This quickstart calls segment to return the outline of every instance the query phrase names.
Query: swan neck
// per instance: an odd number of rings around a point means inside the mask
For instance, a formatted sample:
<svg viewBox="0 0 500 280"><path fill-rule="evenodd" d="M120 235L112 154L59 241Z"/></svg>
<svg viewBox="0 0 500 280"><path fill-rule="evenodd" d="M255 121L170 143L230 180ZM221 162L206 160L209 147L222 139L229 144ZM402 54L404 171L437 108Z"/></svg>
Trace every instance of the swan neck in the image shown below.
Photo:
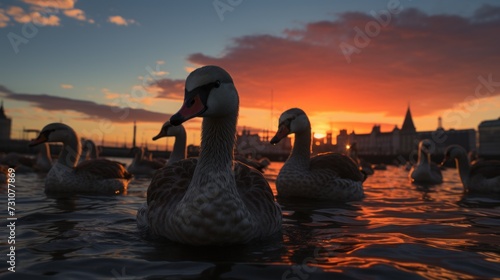
<svg viewBox="0 0 500 280"><path fill-rule="evenodd" d="M418 163L421 164L429 163L430 161L430 154L428 154L421 150L419 153L418 159Z"/></svg>
<svg viewBox="0 0 500 280"><path fill-rule="evenodd" d="M293 148L291 154L289 158L290 161L296 164L304 165L308 166L310 161L311 151L311 134L310 129L306 129L308 130L296 133L295 132L295 136Z"/></svg>
<svg viewBox="0 0 500 280"><path fill-rule="evenodd" d="M68 132L67 137L63 141L63 145L57 162L68 167L73 168L77 165L76 164L80 158L81 154L81 144L76 134L73 130L72 132Z"/></svg>
<svg viewBox="0 0 500 280"><path fill-rule="evenodd" d="M464 185L467 185L469 177L470 169L470 165L466 156L467 155L459 155L455 160L456 164L461 180Z"/></svg>
<svg viewBox="0 0 500 280"><path fill-rule="evenodd" d="M50 149L50 145L49 147L48 143L44 143L43 145L42 143L41 151L40 149L39 153L41 157L41 158L48 159L50 160L51 158Z"/></svg>
<svg viewBox="0 0 500 280"><path fill-rule="evenodd" d="M234 156L234 151L236 132L236 128L237 116L230 118L203 118L202 129L201 148L198 165L209 167L209 169L219 171L228 167L228 166L232 167Z"/></svg>
<svg viewBox="0 0 500 280"><path fill-rule="evenodd" d="M91 146L91 152L90 150L89 155L90 159L97 159L99 155L98 154L97 146L93 144Z"/></svg>
<svg viewBox="0 0 500 280"><path fill-rule="evenodd" d="M182 132L177 135L176 135L173 147L173 149L170 155L168 162L169 163L175 162L180 160L186 158L186 133L183 129Z"/></svg>

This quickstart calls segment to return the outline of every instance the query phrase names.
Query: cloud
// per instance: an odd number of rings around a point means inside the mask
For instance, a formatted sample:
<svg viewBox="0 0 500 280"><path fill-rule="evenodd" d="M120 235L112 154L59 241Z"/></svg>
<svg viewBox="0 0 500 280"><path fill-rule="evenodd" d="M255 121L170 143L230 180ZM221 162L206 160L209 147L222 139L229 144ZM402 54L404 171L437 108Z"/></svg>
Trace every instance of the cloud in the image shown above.
<svg viewBox="0 0 500 280"><path fill-rule="evenodd" d="M31 22L31 18L29 14L26 13L23 9L23 8L16 6L12 6L7 10L7 14L13 18L16 22L22 23L26 23Z"/></svg>
<svg viewBox="0 0 500 280"><path fill-rule="evenodd" d="M73 89L74 87L73 85L69 84L60 84L60 87L63 89Z"/></svg>
<svg viewBox="0 0 500 280"><path fill-rule="evenodd" d="M23 2L29 4L40 7L47 8L64 9L62 10L68 9L72 9L74 6L76 1L74 0L23 0Z"/></svg>
<svg viewBox="0 0 500 280"><path fill-rule="evenodd" d="M132 19L126 19L121 16L117 15L115 16L109 16L108 18L108 22L121 26L127 26L127 25L136 23L136 21Z"/></svg>
<svg viewBox="0 0 500 280"><path fill-rule="evenodd" d="M7 15L5 10L1 9L0 10L0 28L6 27L8 23L10 20L10 19Z"/></svg>
<svg viewBox="0 0 500 280"><path fill-rule="evenodd" d="M249 35L235 38L222 52L221 56L211 56L200 53L191 54L187 61L194 65L221 65L232 75L239 92L241 106L256 108L270 108L271 92L273 92L274 108L300 107L307 111L323 112L346 111L362 113L369 112L386 112L387 116L399 116L410 100L414 117L439 112L467 99L500 94L500 68L500 37L491 34L500 34L500 7L483 6L470 18L453 15L428 15L416 9L405 9L397 14L390 14L389 23L379 22L371 15L363 13L343 13L333 19L308 23L299 28L284 30L280 36L266 35ZM153 83L163 90L158 96L162 98L181 99L183 80L163 79ZM347 57L341 48L342 44L353 46L357 50ZM485 84L481 89L481 95L476 95L475 90L482 83L480 77L490 82L489 88ZM491 83L498 83L492 91Z"/></svg>
<svg viewBox="0 0 500 280"><path fill-rule="evenodd" d="M45 26L60 26L60 18L57 16L52 14L42 13L38 11L33 11L28 13L23 10L23 8L16 6L12 6L7 10L7 14L13 18L15 22L22 23L27 23L32 22L38 25Z"/></svg>
<svg viewBox="0 0 500 280"><path fill-rule="evenodd" d="M70 17L81 21L85 21L86 19L85 13L83 10L79 9L68 9L70 10L65 10L63 13L68 17Z"/></svg>
<svg viewBox="0 0 500 280"><path fill-rule="evenodd" d="M157 80L151 84L151 86L157 94L158 99L159 98L171 99L176 100L184 100L184 88L185 80L181 79L174 79L167 78L163 79Z"/></svg>
<svg viewBox="0 0 500 280"><path fill-rule="evenodd" d="M87 120L96 120L107 119L112 122L123 123L129 123L133 121L148 122L163 122L169 119L171 115L140 109L136 109L122 106L121 100L117 100L113 105L104 105L89 101L53 96L45 94L40 94L18 93L12 91L0 84L0 92L7 98L13 100L29 102L35 107L48 111L64 111L68 110L84 114L87 116Z"/></svg>

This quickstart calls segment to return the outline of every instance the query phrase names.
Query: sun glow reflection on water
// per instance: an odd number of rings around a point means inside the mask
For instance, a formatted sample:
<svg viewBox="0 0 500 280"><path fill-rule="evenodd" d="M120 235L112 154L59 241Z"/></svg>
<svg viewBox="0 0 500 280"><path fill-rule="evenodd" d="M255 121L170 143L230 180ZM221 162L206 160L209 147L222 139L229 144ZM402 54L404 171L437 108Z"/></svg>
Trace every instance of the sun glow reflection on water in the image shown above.
<svg viewBox="0 0 500 280"><path fill-rule="evenodd" d="M406 170L390 165L386 171L377 171L364 182L366 198L359 202L341 203L277 199L283 210L283 225L282 236L275 240L225 248L203 248L186 246L163 241L145 240L138 235L135 222L136 211L145 200L150 179L137 179L130 183L128 194L114 197L90 196L59 197L47 196L43 191L43 176L32 174L18 174L17 212L19 225L16 238L18 266L15 274L2 270L2 277L16 279L39 277L43 275L63 279L68 277L87 278L131 279L150 276L189 277L195 279L210 277L245 279L300 279L337 276L364 279L370 277L386 279L491 278L500 276L500 197L464 196L456 170L443 170L444 184L432 187L418 186L409 183ZM282 163L273 163L265 174L275 194L275 180ZM2 200L6 202L6 191L1 189Z"/></svg>

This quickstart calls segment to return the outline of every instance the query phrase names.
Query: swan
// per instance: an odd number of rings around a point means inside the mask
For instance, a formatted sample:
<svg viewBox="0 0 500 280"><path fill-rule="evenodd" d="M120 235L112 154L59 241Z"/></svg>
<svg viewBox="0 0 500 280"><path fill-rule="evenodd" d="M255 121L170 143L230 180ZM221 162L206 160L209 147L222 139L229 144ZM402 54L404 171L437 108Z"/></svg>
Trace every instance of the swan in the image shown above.
<svg viewBox="0 0 500 280"><path fill-rule="evenodd" d="M175 140L173 148L168 160L164 165L169 165L179 161L186 158L186 133L185 129L182 125L174 126L170 124L170 121L166 121L163 125L160 131L157 135L152 138L153 141L165 137L175 137Z"/></svg>
<svg viewBox="0 0 500 280"><path fill-rule="evenodd" d="M417 163L410 169L409 173L409 177L412 182L418 184L428 184L433 185L442 183L443 180L442 175L440 168L436 164L431 161L431 152L432 143L430 139L424 139L419 142L418 149L419 153Z"/></svg>
<svg viewBox="0 0 500 280"><path fill-rule="evenodd" d="M485 193L500 193L500 161L496 160L481 160L473 163L469 163L467 153L464 148L458 145L451 145L446 148L443 164L449 160L455 160L456 165L463 185L466 192Z"/></svg>
<svg viewBox="0 0 500 280"><path fill-rule="evenodd" d="M127 171L135 175L140 176L153 176L157 170L165 165L157 161L146 159L144 156L144 149L139 147L133 147L130 152L134 154L134 158L131 164L127 167Z"/></svg>
<svg viewBox="0 0 500 280"><path fill-rule="evenodd" d="M51 123L44 127L37 138L32 140L29 145L33 146L47 142L62 142L63 146L57 161L53 165L47 175L45 182L45 191L48 193L85 193L108 194L117 194L125 192L129 183L131 176L120 163L104 159L88 160L78 165L76 163L80 157L81 153L81 145L78 137L76 133L70 126L60 123Z"/></svg>
<svg viewBox="0 0 500 280"><path fill-rule="evenodd" d="M364 197L363 187L362 184L365 178L354 161L348 156L336 153L328 153L320 154L311 158L310 156L311 146L311 126L308 118L305 112L298 108L292 108L282 113L279 119L279 126L278 131L275 136L271 139L271 144L275 144L290 134L295 133L295 138L293 148L289 157L281 169L276 180L276 186L278 193L278 197L297 197L326 200L339 201L349 201L358 200Z"/></svg>
<svg viewBox="0 0 500 280"><path fill-rule="evenodd" d="M79 164L83 162L84 161L91 159L95 159L99 158L99 152L96 145L95 145L94 141L93 141L89 139L82 139L81 143L82 145L82 153L79 160Z"/></svg>
<svg viewBox="0 0 500 280"><path fill-rule="evenodd" d="M223 69L217 66L206 66L197 69L188 75L185 84L185 96L184 103L180 110L170 118L171 125L178 125L194 117L202 117L201 151L198 158L188 158L163 168L155 174L148 188L147 202L142 205L137 214L138 228L156 236L160 236L176 242L194 245L213 245L244 244L256 239L261 239L273 236L281 230L282 215L280 207L275 201L269 184L260 172L243 164L234 161L233 151L235 146L236 127L239 107L239 97L231 76Z"/></svg>

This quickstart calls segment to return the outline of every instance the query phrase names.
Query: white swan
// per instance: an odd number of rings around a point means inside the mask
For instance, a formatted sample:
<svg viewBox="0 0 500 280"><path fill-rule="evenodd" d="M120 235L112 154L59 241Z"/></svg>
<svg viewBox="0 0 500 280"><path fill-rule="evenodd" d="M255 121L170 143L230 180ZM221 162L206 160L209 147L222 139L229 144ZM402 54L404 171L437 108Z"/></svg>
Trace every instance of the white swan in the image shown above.
<svg viewBox="0 0 500 280"><path fill-rule="evenodd" d="M92 140L88 139L82 139L81 143L82 145L82 153L79 160L79 164L83 162L84 161L91 159L95 159L99 158L99 152L96 145L95 144Z"/></svg>
<svg viewBox="0 0 500 280"><path fill-rule="evenodd" d="M485 193L500 193L500 161L496 160L483 160L477 161L473 164L469 164L467 153L464 148L458 145L452 145L447 147L443 163L449 160L455 160L456 165L463 185L466 192Z"/></svg>
<svg viewBox="0 0 500 280"><path fill-rule="evenodd" d="M233 160L235 143L236 128L239 106L239 98L231 77L225 70L216 66L205 66L194 71L187 77L185 88L185 100L182 107L169 121L175 126L195 117L203 117L200 158L189 158L165 167L156 173L148 189L147 202L139 209L137 217L139 228L147 230L155 236L161 236L173 241L195 245L216 245L246 243L254 239L266 238L280 231L282 218L280 208L275 201L269 184L260 172Z"/></svg>
<svg viewBox="0 0 500 280"><path fill-rule="evenodd" d="M170 121L166 121L163 125L160 131L156 136L152 138L153 141L165 137L175 137L174 146L173 144L173 149L165 165L169 165L179 161L186 158L186 133L185 129L182 125L174 126L170 124Z"/></svg>
<svg viewBox="0 0 500 280"><path fill-rule="evenodd" d="M38 137L30 142L30 146L34 146L46 142L62 142L63 146L57 161L52 167L47 175L45 183L45 191L49 193L85 193L108 194L117 194L125 192L129 183L131 176L120 163L104 159L88 160L76 166L76 163L80 157L81 153L81 145L78 137L75 131L67 125L60 123L52 123L45 126L40 133Z"/></svg>
<svg viewBox="0 0 500 280"><path fill-rule="evenodd" d="M418 184L427 184L431 185L438 184L442 183L443 179L442 174L440 168L436 164L431 161L431 153L432 143L430 139L424 139L419 142L418 151L419 151L417 164L410 169L409 173L409 177L412 182Z"/></svg>
<svg viewBox="0 0 500 280"><path fill-rule="evenodd" d="M295 133L295 138L292 152L280 171L276 180L276 186L278 193L278 197L295 197L339 201L349 201L358 200L364 197L363 187L362 184L365 177L360 171L356 163L350 157L336 153L329 153L321 154L311 158L310 156L311 146L311 126L308 118L304 111L298 108L292 108L282 113L279 120L279 127L278 131L271 141L271 144L275 144L290 134Z"/></svg>
<svg viewBox="0 0 500 280"><path fill-rule="evenodd" d="M146 159L144 155L144 148L140 147L135 147L131 149L131 153L134 153L134 158L131 163L127 168L127 171L137 176L153 176L157 170L165 165L157 161Z"/></svg>

